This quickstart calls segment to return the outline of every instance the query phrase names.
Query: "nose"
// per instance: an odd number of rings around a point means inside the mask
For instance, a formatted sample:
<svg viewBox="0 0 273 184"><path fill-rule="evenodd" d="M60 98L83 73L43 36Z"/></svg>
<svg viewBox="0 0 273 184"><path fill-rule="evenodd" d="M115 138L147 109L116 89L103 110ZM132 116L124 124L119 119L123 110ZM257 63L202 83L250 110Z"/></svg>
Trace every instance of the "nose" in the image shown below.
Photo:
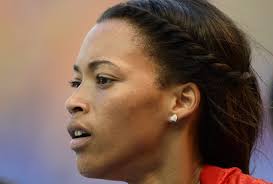
<svg viewBox="0 0 273 184"><path fill-rule="evenodd" d="M66 108L69 113L72 117L76 116L78 114L84 114L89 112L89 107L88 103L84 101L84 100L77 97L74 97L73 95L71 96L66 100L65 105Z"/></svg>

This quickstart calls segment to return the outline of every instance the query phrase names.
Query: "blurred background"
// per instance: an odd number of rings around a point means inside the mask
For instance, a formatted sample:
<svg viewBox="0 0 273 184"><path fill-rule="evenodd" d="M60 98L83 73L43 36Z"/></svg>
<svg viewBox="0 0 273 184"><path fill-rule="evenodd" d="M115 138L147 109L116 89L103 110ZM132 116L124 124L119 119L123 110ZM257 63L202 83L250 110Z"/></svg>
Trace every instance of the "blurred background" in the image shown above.
<svg viewBox="0 0 273 184"><path fill-rule="evenodd" d="M74 153L69 148L69 137L66 131L66 124L68 117L64 107L64 102L72 91L66 82L72 78L72 65L76 58L82 41L85 35L94 24L96 19L104 9L120 1L116 0L22 0L0 0L0 132L0 177L18 184L57 184L61 183L72 184L98 184L123 183L81 177L77 172ZM273 26L272 22L273 16L273 0L212 0L213 3L231 17L242 29L248 33L253 43L253 64L256 70L263 80L260 84L266 111L269 112L270 101L269 96L272 87L273 71L273 58L271 54L273 50ZM273 137L270 128L271 118L267 112L264 121L264 133L259 141L258 148L254 151L251 163L252 175L273 182Z"/></svg>

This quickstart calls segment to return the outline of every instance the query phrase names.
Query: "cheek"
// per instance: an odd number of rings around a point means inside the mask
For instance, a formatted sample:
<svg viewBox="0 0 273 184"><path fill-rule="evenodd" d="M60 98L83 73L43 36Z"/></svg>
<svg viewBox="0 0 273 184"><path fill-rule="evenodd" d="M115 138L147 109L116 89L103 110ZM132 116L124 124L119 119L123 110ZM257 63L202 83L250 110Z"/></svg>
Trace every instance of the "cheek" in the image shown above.
<svg viewBox="0 0 273 184"><path fill-rule="evenodd" d="M94 105L95 122L94 126L96 134L92 146L85 156L77 157L81 160L78 161L80 169L87 173L91 170L94 176L99 176L104 175L101 173L111 173L115 170L118 174L120 168L135 167L134 164L138 165L143 158L152 154L154 158L159 149L164 128L165 123L162 116L159 97L156 93L151 90L143 89L143 86L141 89L127 90L125 89L115 93L111 93L111 96L107 95L96 98Z"/></svg>
<svg viewBox="0 0 273 184"><path fill-rule="evenodd" d="M99 124L100 130L103 137L109 141L115 141L115 143L128 142L132 144L142 144L142 146L153 144L157 141L162 132L164 126L163 117L161 112L162 108L160 104L160 95L152 90L143 89L143 87L139 89L129 90L120 90L121 92L114 94L107 98L106 96L98 98L98 103L96 117Z"/></svg>

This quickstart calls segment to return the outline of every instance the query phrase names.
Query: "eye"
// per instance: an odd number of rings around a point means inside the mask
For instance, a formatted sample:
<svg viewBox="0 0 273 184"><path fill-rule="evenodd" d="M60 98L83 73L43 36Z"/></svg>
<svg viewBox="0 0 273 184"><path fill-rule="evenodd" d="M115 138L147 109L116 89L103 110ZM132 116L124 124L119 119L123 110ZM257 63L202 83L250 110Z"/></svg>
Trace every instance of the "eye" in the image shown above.
<svg viewBox="0 0 273 184"><path fill-rule="evenodd" d="M106 77L102 77L104 76L97 75L96 78L97 85L98 84L102 86L109 85L114 81L116 80Z"/></svg>
<svg viewBox="0 0 273 184"><path fill-rule="evenodd" d="M68 82L71 87L74 88L78 88L80 86L81 82L82 81L72 80Z"/></svg>

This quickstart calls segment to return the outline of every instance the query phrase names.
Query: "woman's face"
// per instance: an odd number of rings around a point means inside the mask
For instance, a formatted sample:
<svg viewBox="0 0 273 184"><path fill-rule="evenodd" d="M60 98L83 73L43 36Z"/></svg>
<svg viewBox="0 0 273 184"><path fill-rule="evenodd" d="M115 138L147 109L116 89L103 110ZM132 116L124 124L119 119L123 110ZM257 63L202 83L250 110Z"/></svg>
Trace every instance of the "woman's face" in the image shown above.
<svg viewBox="0 0 273 184"><path fill-rule="evenodd" d="M145 172L145 169L150 169L149 166L156 166L158 159L161 140L166 129L167 121L169 114L166 106L167 98L166 91L159 90L154 83L156 78L155 67L151 59L143 51L139 37L134 28L124 21L118 20L111 20L95 25L87 35L83 43L74 68L73 86L75 87L74 93L66 100L66 106L72 117L68 128L73 135L75 130L84 130L92 135L82 138L74 138L71 142L71 147L76 153L78 169L82 175L95 178L118 180L124 180L136 170Z"/></svg>

